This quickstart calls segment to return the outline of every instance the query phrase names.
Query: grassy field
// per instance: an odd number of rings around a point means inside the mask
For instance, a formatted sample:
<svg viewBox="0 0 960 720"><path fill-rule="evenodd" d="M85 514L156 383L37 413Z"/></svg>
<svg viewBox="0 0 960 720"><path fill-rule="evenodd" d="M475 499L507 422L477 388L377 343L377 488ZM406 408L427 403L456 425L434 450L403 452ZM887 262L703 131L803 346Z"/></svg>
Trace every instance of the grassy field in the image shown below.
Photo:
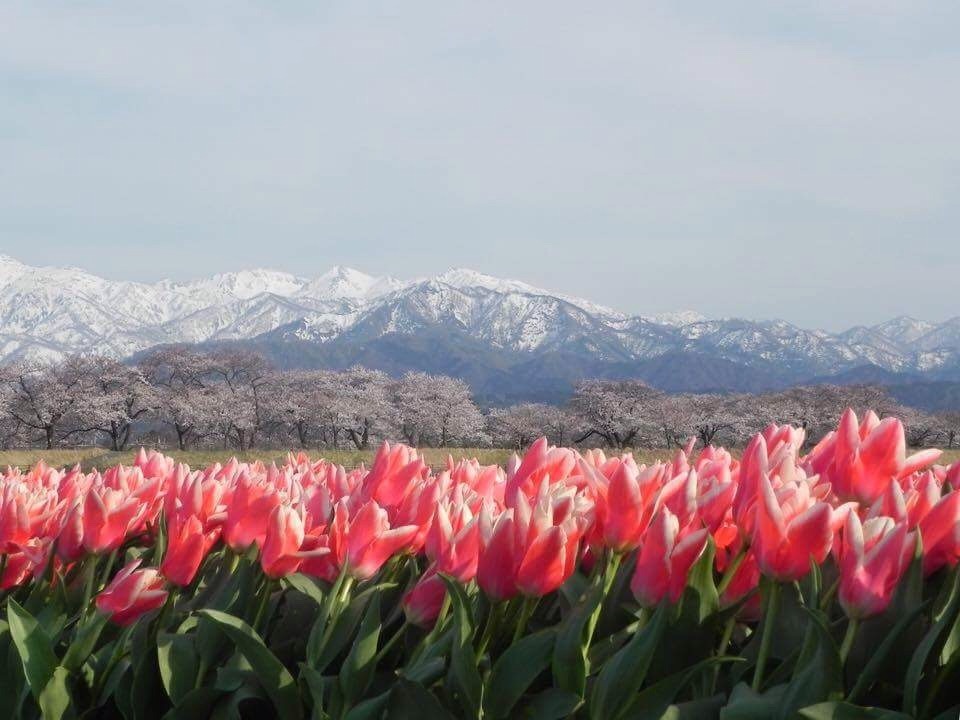
<svg viewBox="0 0 960 720"><path fill-rule="evenodd" d="M24 449L0 451L0 469L9 466L27 469L42 459L50 465L58 467L72 466L78 463L86 470L101 469L120 463L130 464L134 457L135 449L119 452L112 452L100 448L50 449ZM222 463L233 457L246 461L283 462L288 452L277 450L255 450L242 453L229 450L165 450L166 454L195 468L201 468L217 462ZM477 458L482 464L502 464L507 461L512 451L507 449L475 448L423 448L421 452L430 466L437 468L445 466L448 455L454 458ZM349 468L355 467L362 463L369 465L376 451L314 449L306 451L312 458L325 458ZM638 461L649 463L659 459L670 459L675 451L660 449L633 449Z"/></svg>
<svg viewBox="0 0 960 720"><path fill-rule="evenodd" d="M78 463L86 470L101 469L120 463L131 464L136 449L119 452L112 452L99 448L78 448L49 450L29 449L0 451L0 469L10 466L25 469L32 466L42 459L50 465L58 467L72 466ZM223 463L232 457L245 461L284 462L287 451L271 450L254 450L243 453L227 450L166 450L166 454L195 468L202 468L217 462ZM503 464L509 457L512 451L504 449L478 448L423 448L422 452L428 464L435 468L445 467L448 454L454 458L476 458L483 464ZM315 449L307 451L312 458L325 458L350 469L362 463L369 465L375 451ZM648 463L670 459L676 451L663 449L638 449L632 450L638 462ZM960 460L960 450L954 449L945 451L941 462L947 464Z"/></svg>

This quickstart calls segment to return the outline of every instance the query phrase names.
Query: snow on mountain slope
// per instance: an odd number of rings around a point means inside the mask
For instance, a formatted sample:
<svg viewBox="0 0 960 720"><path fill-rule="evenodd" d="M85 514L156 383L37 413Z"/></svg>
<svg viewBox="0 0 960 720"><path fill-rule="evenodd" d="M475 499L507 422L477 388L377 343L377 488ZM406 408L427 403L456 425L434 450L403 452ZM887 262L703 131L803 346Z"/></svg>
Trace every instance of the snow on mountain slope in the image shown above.
<svg viewBox="0 0 960 720"><path fill-rule="evenodd" d="M284 337L296 342L330 343L342 338L363 343L391 334L412 335L427 329L460 333L494 350L534 354L551 352L622 365L685 352L797 378L820 376L872 364L893 372L937 372L954 366L960 348L960 318L939 325L903 316L872 327L857 327L841 333L802 329L780 320L709 319L692 311L633 317L583 299L457 267L433 277L406 281L370 275L339 265L312 279L265 269L244 270L191 281L144 283L108 280L76 268L34 268L0 254L0 362L24 358L55 358L71 352L101 352L122 358L158 344Z"/></svg>

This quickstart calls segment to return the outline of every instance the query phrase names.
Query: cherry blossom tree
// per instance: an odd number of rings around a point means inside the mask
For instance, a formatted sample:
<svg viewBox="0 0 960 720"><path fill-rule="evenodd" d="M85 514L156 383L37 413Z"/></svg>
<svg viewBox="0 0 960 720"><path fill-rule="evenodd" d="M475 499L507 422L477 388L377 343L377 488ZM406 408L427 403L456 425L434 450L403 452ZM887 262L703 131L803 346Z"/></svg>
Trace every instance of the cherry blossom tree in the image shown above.
<svg viewBox="0 0 960 720"><path fill-rule="evenodd" d="M577 415L583 429L576 442L584 442L593 437L601 439L607 446L621 448L649 441L651 435L661 433L655 418L655 410L664 394L640 381L630 380L611 381L589 380L578 384L571 402L571 408Z"/></svg>
<svg viewBox="0 0 960 720"><path fill-rule="evenodd" d="M35 433L48 450L70 433L76 418L78 407L93 390L89 364L80 356L71 356L61 362L49 364L35 363L20 363L6 368L0 377L6 389L5 406L6 413L28 434Z"/></svg>
<svg viewBox="0 0 960 720"><path fill-rule="evenodd" d="M421 372L408 372L392 386L392 398L396 409L395 415L402 437L413 446L433 442L444 448L454 442L477 441L483 437L484 419L472 398L469 386L461 380L441 375L432 375Z"/></svg>
<svg viewBox="0 0 960 720"><path fill-rule="evenodd" d="M114 359L98 356L91 356L79 360L85 365L89 380L89 389L74 409L79 426L70 432L87 433L100 433L109 438L111 450L117 451L125 449L130 439L134 424L145 417L157 405L157 394L140 369L125 365Z"/></svg>
<svg viewBox="0 0 960 720"><path fill-rule="evenodd" d="M505 408L496 408L490 411L487 419L489 431L495 445L523 449L541 436L546 436L553 444L562 445L569 440L569 432L574 421L564 408L536 403L524 403Z"/></svg>

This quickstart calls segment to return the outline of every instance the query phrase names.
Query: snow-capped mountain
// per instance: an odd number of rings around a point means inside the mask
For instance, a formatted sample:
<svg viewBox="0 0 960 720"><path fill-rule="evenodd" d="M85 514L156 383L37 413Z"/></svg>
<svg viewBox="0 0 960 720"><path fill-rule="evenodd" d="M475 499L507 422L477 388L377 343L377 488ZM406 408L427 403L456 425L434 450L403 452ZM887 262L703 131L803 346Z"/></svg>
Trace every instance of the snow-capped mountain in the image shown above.
<svg viewBox="0 0 960 720"><path fill-rule="evenodd" d="M75 352L96 352L124 358L159 344L251 342L283 365L343 365L357 361L395 371L420 367L503 382L507 374L534 388L560 375L568 381L588 375L655 378L660 385L680 389L761 389L875 367L891 373L950 379L960 376L960 317L940 324L902 317L871 327L858 327L839 333L803 329L779 320L710 319L692 311L634 317L582 299L465 269L453 269L435 276L410 280L371 276L347 267L335 267L314 279L271 270L247 270L186 282L143 283L108 280L77 268L34 268L0 255L0 361L52 358Z"/></svg>

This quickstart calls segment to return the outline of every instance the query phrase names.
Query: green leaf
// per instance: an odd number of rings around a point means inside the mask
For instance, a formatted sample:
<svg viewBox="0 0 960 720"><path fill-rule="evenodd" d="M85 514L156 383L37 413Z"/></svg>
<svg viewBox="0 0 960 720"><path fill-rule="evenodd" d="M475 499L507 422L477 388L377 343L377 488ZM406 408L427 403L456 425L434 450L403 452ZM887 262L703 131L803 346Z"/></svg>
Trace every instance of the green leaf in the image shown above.
<svg viewBox="0 0 960 720"><path fill-rule="evenodd" d="M307 576L297 573L284 578L283 583L297 591L311 598L319 606L325 602L326 595L317 581Z"/></svg>
<svg viewBox="0 0 960 720"><path fill-rule="evenodd" d="M870 689L891 652L900 647L900 639L904 632L909 628L920 615L926 606L926 603L916 607L907 615L901 618L886 636L880 645L860 671L856 682L846 698L848 702L855 703L863 693Z"/></svg>
<svg viewBox="0 0 960 720"><path fill-rule="evenodd" d="M49 637L34 617L24 609L11 597L8 601L7 616L11 636L20 658L25 676L35 699L39 700L42 692L53 676L59 664Z"/></svg>
<svg viewBox="0 0 960 720"><path fill-rule="evenodd" d="M787 689L787 685L778 685L761 694L753 691L751 687L745 683L739 683L734 687L726 704L720 711L720 720L769 720L778 714L784 694Z"/></svg>
<svg viewBox="0 0 960 720"><path fill-rule="evenodd" d="M72 642L65 653L62 664L69 672L75 672L80 668L94 650L102 632L107 623L107 617L99 612L80 622L81 623Z"/></svg>
<svg viewBox="0 0 960 720"><path fill-rule="evenodd" d="M938 649L942 645L957 616L960 605L960 573L956 568L952 571L949 583L949 591L941 608L934 616L934 622L912 655L904 681L904 696L902 710L909 714L916 714L920 684L924 676L924 672L929 660L938 658L939 653Z"/></svg>
<svg viewBox="0 0 960 720"><path fill-rule="evenodd" d="M837 647L819 611L809 611L810 619L807 637L795 668L793 677L789 683L781 704L778 716L784 720L789 717L799 708L821 701L825 701L842 694L842 664Z"/></svg>
<svg viewBox="0 0 960 720"><path fill-rule="evenodd" d="M557 633L556 629L549 628L524 637L501 654L493 666L484 695L484 713L495 720L509 717L512 709L532 683L549 665L553 654Z"/></svg>
<svg viewBox="0 0 960 720"><path fill-rule="evenodd" d="M264 644L261 638L243 621L236 617L220 611L206 609L200 610L198 614L212 622L228 636L252 667L261 685L277 709L281 717L293 720L301 718L303 712L296 683L290 674Z"/></svg>
<svg viewBox="0 0 960 720"><path fill-rule="evenodd" d="M333 621L333 625L325 644L321 647L325 628L319 618L313 625L307 642L306 655L310 667L322 672L334 661L347 646L357 629L370 598L389 588L395 587L395 583L382 583L365 589L352 598L349 604L341 610Z"/></svg>
<svg viewBox="0 0 960 720"><path fill-rule="evenodd" d="M798 711L798 716L807 720L911 720L911 716L894 711L878 708L866 708L843 702L824 702L804 708Z"/></svg>
<svg viewBox="0 0 960 720"><path fill-rule="evenodd" d="M70 673L64 666L58 666L41 692L38 701L44 720L61 720L74 717L68 680Z"/></svg>
<svg viewBox="0 0 960 720"><path fill-rule="evenodd" d="M677 696L692 679L705 670L724 662L746 662L742 659L733 657L715 657L705 659L682 671L674 674L644 689L632 699L626 713L632 720L658 720L667 712Z"/></svg>
<svg viewBox="0 0 960 720"><path fill-rule="evenodd" d="M558 688L549 688L533 697L529 703L521 710L520 717L532 720L558 720L571 717L582 702L582 698L578 695Z"/></svg>
<svg viewBox="0 0 960 720"><path fill-rule="evenodd" d="M225 693L221 690L209 685L194 689L182 697L178 706L167 712L164 716L164 720L193 720L197 718L206 718L210 716L215 705Z"/></svg>
<svg viewBox="0 0 960 720"><path fill-rule="evenodd" d="M160 674L164 688L174 705L178 705L187 694L194 689L197 680L198 664L197 655L192 635L185 635L169 633L159 633L157 637L157 657Z"/></svg>
<svg viewBox="0 0 960 720"><path fill-rule="evenodd" d="M382 718L391 700L391 691L388 690L375 697L365 700L354 707L344 716L344 720L378 720Z"/></svg>
<svg viewBox="0 0 960 720"><path fill-rule="evenodd" d="M351 650L340 669L339 678L344 697L349 707L361 698L366 691L373 676L381 628L380 607L380 593L374 593L363 617L358 634Z"/></svg>
<svg viewBox="0 0 960 720"><path fill-rule="evenodd" d="M166 706L165 692L161 681L155 644L146 624L138 624L131 643L131 657L133 664L133 677L129 692L132 717L136 720L149 720L157 716L156 708Z"/></svg>
<svg viewBox="0 0 960 720"><path fill-rule="evenodd" d="M477 717L480 711L483 688L472 643L474 632L472 612L469 599L460 584L453 580L441 575L451 599L454 619L450 663L451 686L468 716ZM497 611L494 606L490 612Z"/></svg>
<svg viewBox="0 0 960 720"><path fill-rule="evenodd" d="M691 568L688 577L688 582L684 592L683 604L695 608L695 616L700 624L719 610L719 594L714 579L713 573L715 550L714 542L710 537L702 554Z"/></svg>
<svg viewBox="0 0 960 720"><path fill-rule="evenodd" d="M726 701L726 696L721 693L714 696L687 701L669 706L665 712L660 716L659 720L715 720L720 717L720 712Z"/></svg>
<svg viewBox="0 0 960 720"><path fill-rule="evenodd" d="M386 716L387 720L454 720L454 716L449 713L432 693L418 683L401 678L396 681L390 693L390 700Z"/></svg>
<svg viewBox="0 0 960 720"><path fill-rule="evenodd" d="M603 589L599 585L591 588L587 595L578 602L559 626L552 661L553 682L557 688L573 693L582 698L585 692L586 680L589 670L589 646L586 642L587 627L591 616L603 599Z"/></svg>
<svg viewBox="0 0 960 720"><path fill-rule="evenodd" d="M642 686L654 654L660 642L666 623L667 605L660 605L646 626L636 633L632 639L605 664L593 688L590 705L590 717L594 720L616 720L624 715L633 697Z"/></svg>

